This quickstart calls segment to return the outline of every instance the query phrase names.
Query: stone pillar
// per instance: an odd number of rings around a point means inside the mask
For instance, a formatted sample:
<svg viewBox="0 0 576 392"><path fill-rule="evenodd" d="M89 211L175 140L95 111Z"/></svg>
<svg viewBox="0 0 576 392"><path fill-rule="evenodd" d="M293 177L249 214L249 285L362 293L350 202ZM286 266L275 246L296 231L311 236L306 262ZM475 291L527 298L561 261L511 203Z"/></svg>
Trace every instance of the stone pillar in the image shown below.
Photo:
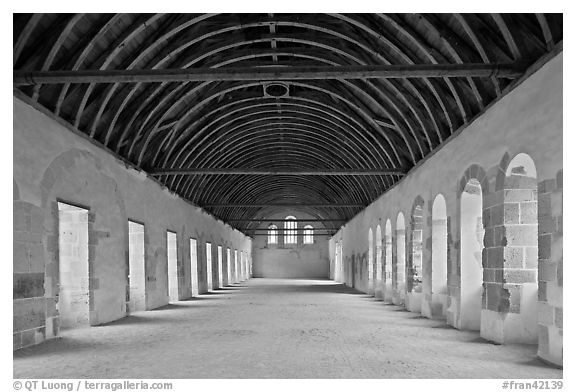
<svg viewBox="0 0 576 392"><path fill-rule="evenodd" d="M408 244L408 259L406 269L406 306L409 311L420 313L422 306L422 279L423 225L423 201L422 204L416 204L412 211Z"/></svg>
<svg viewBox="0 0 576 392"><path fill-rule="evenodd" d="M461 223L459 218L454 226L448 225L448 236L455 239L453 246L448 248L447 281L446 315L446 320L447 324L459 329L459 315L460 293L460 273L458 263L460 259L461 245L460 237ZM451 231L453 226L456 231L454 238Z"/></svg>
<svg viewBox="0 0 576 392"><path fill-rule="evenodd" d="M383 274L384 290L383 296L386 303L392 303L393 293L392 271L393 267L393 245L392 238L391 234L385 234L385 245L383 262L384 268Z"/></svg>
<svg viewBox="0 0 576 392"><path fill-rule="evenodd" d="M380 227L378 226L376 237L376 244L375 249L376 253L375 258L375 271L374 275L375 289L375 296L377 299L384 300L384 290L385 282L384 269L383 256L382 237Z"/></svg>
<svg viewBox="0 0 576 392"><path fill-rule="evenodd" d="M448 252L448 228L446 216L434 217L432 213L432 204L430 204L429 215L426 221L426 245L423 250L423 280L422 287L424 296L422 306L422 314L428 318L443 319L446 317L447 296L447 274Z"/></svg>
<svg viewBox="0 0 576 392"><path fill-rule="evenodd" d="M365 264L366 278L366 287L365 292L370 295L375 295L375 273L374 262L375 258L374 245L374 233L370 227L369 232L368 251L363 258L363 264Z"/></svg>
<svg viewBox="0 0 576 392"><path fill-rule="evenodd" d="M499 343L537 343L537 311L536 307L537 285L537 249L538 221L537 217L538 199L536 178L513 173L497 181L496 192L488 197L484 207L483 218L486 229L484 240L485 249L483 253L484 283L483 306L481 324L481 337Z"/></svg>
<svg viewBox="0 0 576 392"><path fill-rule="evenodd" d="M393 297L392 301L395 305L399 305L403 306L405 303L406 294L405 287L405 252L406 245L405 232L405 228L400 229L396 229L393 244L393 264L392 271L393 293Z"/></svg>
<svg viewBox="0 0 576 392"><path fill-rule="evenodd" d="M562 172L559 172L556 179L551 179L540 182L538 187L539 193L538 224L538 306L539 310L538 325L538 357L556 366L563 366L563 258L562 254L563 244L563 230L562 226L563 218L563 209L562 205L563 189Z"/></svg>

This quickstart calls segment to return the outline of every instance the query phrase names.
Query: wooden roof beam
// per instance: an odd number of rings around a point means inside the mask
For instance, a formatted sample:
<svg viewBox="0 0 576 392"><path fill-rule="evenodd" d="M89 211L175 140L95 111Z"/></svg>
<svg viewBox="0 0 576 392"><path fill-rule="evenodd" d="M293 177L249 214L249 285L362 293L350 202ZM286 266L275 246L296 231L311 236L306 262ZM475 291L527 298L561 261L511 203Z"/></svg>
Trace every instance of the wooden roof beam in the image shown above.
<svg viewBox="0 0 576 392"><path fill-rule="evenodd" d="M295 169L291 170L252 169L246 168L177 168L173 169L169 168L150 169L149 174L156 176L165 175L253 175L276 176L365 176L388 175L404 175L406 170L398 168L362 169L305 169L299 170Z"/></svg>
<svg viewBox="0 0 576 392"><path fill-rule="evenodd" d="M314 233L314 236L327 236L331 237L335 235L337 233L335 232L333 233ZM249 234L243 233L246 234L246 235L251 237L258 236L268 236L267 232L266 234L262 233L262 234L257 233Z"/></svg>
<svg viewBox="0 0 576 392"><path fill-rule="evenodd" d="M227 219L227 222L282 222L286 219L282 218L274 219L267 218L265 219ZM295 222L336 222L347 221L347 219L306 219L301 218L297 219L293 219L290 221Z"/></svg>
<svg viewBox="0 0 576 392"><path fill-rule="evenodd" d="M524 65L520 63L479 64L430 64L408 65L331 66L307 67L276 67L272 66L259 68L225 68L151 69L105 70L13 71L13 85L26 85L72 83L135 83L158 82L197 81L266 81L289 80L363 79L411 78L450 77L484 77L517 78L523 73Z"/></svg>
<svg viewBox="0 0 576 392"><path fill-rule="evenodd" d="M274 204L275 203L255 204L242 204L226 203L224 204L202 204L201 207L206 208L255 208L276 207L297 208L301 207L318 208L362 208L366 207L366 204L336 204L332 203L318 204L303 204L305 203L297 204L280 203Z"/></svg>
<svg viewBox="0 0 576 392"><path fill-rule="evenodd" d="M274 229L264 228L244 228L245 231L258 232L266 232L270 230L283 231L283 232L290 231L295 231L300 232L308 230L315 231L320 231L324 232L328 231L330 232L334 232L338 230L337 228L318 228L312 227L308 228L302 227L298 227L296 228L278 228Z"/></svg>

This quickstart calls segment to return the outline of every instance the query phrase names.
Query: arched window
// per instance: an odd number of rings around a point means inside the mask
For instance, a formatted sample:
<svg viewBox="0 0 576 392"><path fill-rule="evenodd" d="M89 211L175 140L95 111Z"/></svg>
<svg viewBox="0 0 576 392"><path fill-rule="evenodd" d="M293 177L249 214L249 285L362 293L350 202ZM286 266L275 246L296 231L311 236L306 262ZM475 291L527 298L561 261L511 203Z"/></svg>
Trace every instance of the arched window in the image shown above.
<svg viewBox="0 0 576 392"><path fill-rule="evenodd" d="M297 242L296 231L297 225L296 218L292 216L289 216L285 218L284 229L284 243L287 244L296 244Z"/></svg>
<svg viewBox="0 0 576 392"><path fill-rule="evenodd" d="M272 224L268 226L268 244L277 244L278 242L278 229L276 225Z"/></svg>
<svg viewBox="0 0 576 392"><path fill-rule="evenodd" d="M304 244L313 244L314 242L314 237L313 226L309 225L306 225L304 228L304 235L303 240Z"/></svg>

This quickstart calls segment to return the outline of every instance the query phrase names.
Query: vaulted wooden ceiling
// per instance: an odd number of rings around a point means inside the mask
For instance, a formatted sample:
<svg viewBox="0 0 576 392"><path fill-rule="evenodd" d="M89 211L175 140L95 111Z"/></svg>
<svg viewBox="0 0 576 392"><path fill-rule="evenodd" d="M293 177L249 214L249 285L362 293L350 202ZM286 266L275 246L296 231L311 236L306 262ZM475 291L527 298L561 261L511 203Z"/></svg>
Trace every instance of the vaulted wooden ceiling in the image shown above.
<svg viewBox="0 0 576 392"><path fill-rule="evenodd" d="M177 193L245 232L256 224L247 220L264 216L278 204L294 204L321 219L342 219L325 225L336 228L392 186L407 171L490 104L534 61L562 44L562 15L536 14L14 14L14 87L103 145L149 173Z"/></svg>

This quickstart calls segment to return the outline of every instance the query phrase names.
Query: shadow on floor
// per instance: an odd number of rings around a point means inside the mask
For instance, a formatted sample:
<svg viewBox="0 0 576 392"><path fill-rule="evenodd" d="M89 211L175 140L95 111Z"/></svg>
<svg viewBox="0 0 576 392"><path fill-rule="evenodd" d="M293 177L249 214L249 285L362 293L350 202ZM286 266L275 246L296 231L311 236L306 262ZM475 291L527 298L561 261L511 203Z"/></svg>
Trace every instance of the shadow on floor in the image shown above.
<svg viewBox="0 0 576 392"><path fill-rule="evenodd" d="M204 293L199 296L192 297L185 299L180 300L177 302L193 302L211 300L217 299L219 298L207 296L209 297L204 297Z"/></svg>
<svg viewBox="0 0 576 392"><path fill-rule="evenodd" d="M532 367L541 368L545 368L556 367L549 364L537 358L534 358L534 359L527 361L515 362L518 364L522 366Z"/></svg>
<svg viewBox="0 0 576 392"><path fill-rule="evenodd" d="M97 348L98 349L107 348L109 345L100 341L91 340L91 341L64 336L60 336L55 338L47 340L37 345L21 349L17 351L13 352L13 360L17 360L32 356L37 357L47 355L49 356L60 355L68 353L76 353L84 351L92 351Z"/></svg>
<svg viewBox="0 0 576 392"><path fill-rule="evenodd" d="M183 301L180 301L172 303L172 302L166 305L152 309L148 310L151 311L159 311L176 309L180 309L189 308L191 304L183 303L188 301L186 300Z"/></svg>
<svg viewBox="0 0 576 392"><path fill-rule="evenodd" d="M157 324L162 323L164 320L156 318L151 318L140 315L129 315L120 319L105 323L101 324L91 327L92 328L105 327L125 325L150 324L154 323Z"/></svg>
<svg viewBox="0 0 576 392"><path fill-rule="evenodd" d="M347 286L341 283L332 282L327 280L325 284L316 284L312 283L308 284L294 284L276 285L272 284L260 285L257 287L273 287L275 292L286 293L338 293L356 295L361 295L367 298L373 298L373 296L369 296L365 293L356 289ZM318 281L320 280L311 280L311 282ZM298 281L302 281L300 278Z"/></svg>
<svg viewBox="0 0 576 392"><path fill-rule="evenodd" d="M408 317L408 319L420 319L433 321L431 319L425 316L421 315L414 315L416 316Z"/></svg>
<svg viewBox="0 0 576 392"><path fill-rule="evenodd" d="M441 329L452 329L457 330L456 328L451 325L447 324L440 324L442 325L433 326L430 328Z"/></svg>
<svg viewBox="0 0 576 392"><path fill-rule="evenodd" d="M487 340L479 336L475 338L467 341L468 343L472 343L489 344L499 346L500 344Z"/></svg>
<svg viewBox="0 0 576 392"><path fill-rule="evenodd" d="M228 288L213 289L208 292L202 293L198 295L202 296L204 295L213 296L226 294L230 294L241 291L244 287L226 287Z"/></svg>

